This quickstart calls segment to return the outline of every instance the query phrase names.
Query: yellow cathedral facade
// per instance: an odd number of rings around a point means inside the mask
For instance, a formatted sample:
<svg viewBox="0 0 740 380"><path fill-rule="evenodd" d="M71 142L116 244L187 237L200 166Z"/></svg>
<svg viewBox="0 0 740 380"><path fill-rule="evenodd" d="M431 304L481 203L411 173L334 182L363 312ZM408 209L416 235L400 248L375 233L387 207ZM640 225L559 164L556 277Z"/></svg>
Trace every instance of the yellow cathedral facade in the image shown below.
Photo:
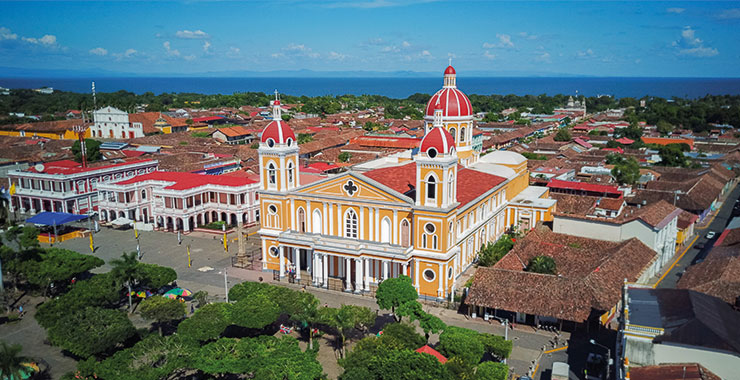
<svg viewBox="0 0 740 380"><path fill-rule="evenodd" d="M421 298L440 300L450 297L460 285L457 279L476 261L481 245L495 241L512 226L527 230L544 221L551 221L555 205L546 187L528 186L529 173L526 159L515 152L496 151L483 155L472 148L474 123L472 106L466 95L456 88L456 71L450 65L445 71L443 88L433 95L426 107L425 134L418 150L357 165L349 171L301 186L299 172L299 149L293 131L281 118L279 99L273 103L273 121L263 129L258 150L261 175L260 205L261 225L260 230L263 270L277 272L282 278L292 270L297 281L314 286L356 293L373 292L382 280L401 275L409 275Z"/></svg>

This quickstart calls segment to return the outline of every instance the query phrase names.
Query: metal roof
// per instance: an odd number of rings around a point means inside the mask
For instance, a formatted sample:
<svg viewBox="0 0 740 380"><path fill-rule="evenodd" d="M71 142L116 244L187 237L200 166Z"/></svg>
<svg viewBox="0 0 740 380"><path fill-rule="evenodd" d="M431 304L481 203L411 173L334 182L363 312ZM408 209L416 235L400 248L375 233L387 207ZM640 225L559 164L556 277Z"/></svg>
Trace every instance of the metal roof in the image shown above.
<svg viewBox="0 0 740 380"><path fill-rule="evenodd" d="M105 142L101 144L99 148L101 149L110 150L120 150L125 148L129 145L128 143L120 142Z"/></svg>

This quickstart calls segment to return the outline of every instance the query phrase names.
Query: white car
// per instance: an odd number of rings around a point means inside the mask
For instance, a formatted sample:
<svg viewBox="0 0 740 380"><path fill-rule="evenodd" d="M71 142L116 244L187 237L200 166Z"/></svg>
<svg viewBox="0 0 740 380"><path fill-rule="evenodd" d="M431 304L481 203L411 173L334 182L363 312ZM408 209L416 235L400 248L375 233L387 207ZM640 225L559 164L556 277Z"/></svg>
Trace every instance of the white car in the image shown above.
<svg viewBox="0 0 740 380"><path fill-rule="evenodd" d="M705 237L708 239L711 239L715 237L716 236L716 232L714 231L709 231L706 235Z"/></svg>

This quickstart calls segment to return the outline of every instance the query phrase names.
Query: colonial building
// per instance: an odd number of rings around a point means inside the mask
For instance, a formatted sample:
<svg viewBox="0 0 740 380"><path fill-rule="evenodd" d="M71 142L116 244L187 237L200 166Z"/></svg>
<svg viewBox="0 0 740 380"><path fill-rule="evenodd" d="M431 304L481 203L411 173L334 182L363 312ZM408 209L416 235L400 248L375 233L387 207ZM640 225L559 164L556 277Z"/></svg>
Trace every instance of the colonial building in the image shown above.
<svg viewBox="0 0 740 380"><path fill-rule="evenodd" d="M142 123L134 123L130 122L128 113L113 107L108 106L94 111L94 125L90 127L92 137L104 138L127 139L131 138L144 137L144 129Z"/></svg>
<svg viewBox="0 0 740 380"><path fill-rule="evenodd" d="M33 166L25 170L14 170L8 172L9 182L15 186L15 193L12 197L11 204L11 211L18 210L24 213L35 213L43 211L50 211L80 214L87 214L98 210L98 188L100 184L131 177L156 170L159 162L151 160L142 160L123 162L112 164L95 164L85 167L75 161L63 160Z"/></svg>
<svg viewBox="0 0 740 380"><path fill-rule="evenodd" d="M241 222L247 225L255 225L259 219L258 200L256 191L260 185L257 181L241 176L197 174L193 173L156 171L100 186L100 221L111 221L121 217L151 225L154 229L189 232L198 227L216 221L224 221L228 224L236 224Z"/></svg>
<svg viewBox="0 0 740 380"><path fill-rule="evenodd" d="M262 240L263 270L277 271L282 278L288 269L295 268L296 279L311 285L352 292L371 292L384 279L401 275L410 276L420 295L427 298L442 299L453 293L460 275L474 262L481 245L497 239L508 229L525 221L529 229L539 222L550 220L556 202L548 197L548 188L528 187L527 159L517 153L498 151L481 157L472 148L472 108L466 96L455 87L455 70L449 66L445 72L444 88L433 97L427 107L426 132L417 154L398 155L363 164L364 171L352 170L308 184L301 184L297 174L299 150L293 131L281 118L279 100L273 104L273 120L263 130L258 151L261 174L260 192L262 224L259 232Z"/></svg>

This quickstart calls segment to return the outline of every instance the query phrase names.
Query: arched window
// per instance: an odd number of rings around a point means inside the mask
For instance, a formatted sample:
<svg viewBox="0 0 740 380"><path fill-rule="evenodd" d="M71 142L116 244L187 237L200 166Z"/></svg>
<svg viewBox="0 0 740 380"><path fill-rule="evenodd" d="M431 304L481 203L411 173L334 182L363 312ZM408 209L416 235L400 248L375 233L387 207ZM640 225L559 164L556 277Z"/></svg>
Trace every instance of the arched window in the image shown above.
<svg viewBox="0 0 740 380"><path fill-rule="evenodd" d="M279 227L279 220L278 209L276 205L273 204L268 206L268 220L267 218L268 227L277 228Z"/></svg>
<svg viewBox="0 0 740 380"><path fill-rule="evenodd" d="M436 226L432 223L426 223L422 232L422 248L428 248L428 244L431 240L431 248L437 251L438 247L438 238L436 234Z"/></svg>
<svg viewBox="0 0 740 380"><path fill-rule="evenodd" d="M317 209L313 211L312 218L312 233L321 234L322 232L322 218L321 211Z"/></svg>
<svg viewBox="0 0 740 380"><path fill-rule="evenodd" d="M426 195L428 200L436 200L436 186L437 186L435 178L431 175L427 178L427 193Z"/></svg>
<svg viewBox="0 0 740 380"><path fill-rule="evenodd" d="M306 218L305 211L301 206L298 210L297 214L298 230L299 232L304 233L306 232Z"/></svg>
<svg viewBox="0 0 740 380"><path fill-rule="evenodd" d="M345 215L345 237L350 238L358 238L358 218L356 212L352 209L348 209Z"/></svg>
<svg viewBox="0 0 740 380"><path fill-rule="evenodd" d="M454 195L455 188L454 181L454 177L453 173L450 173L448 179L448 202L452 203L455 199L455 193Z"/></svg>
<svg viewBox="0 0 740 380"><path fill-rule="evenodd" d="M386 217L382 219L381 224L380 237L381 243L390 243L391 239L391 232L390 228L391 224L390 219Z"/></svg>
<svg viewBox="0 0 740 380"><path fill-rule="evenodd" d="M460 142L462 142L466 141L466 130L464 127L460 129Z"/></svg>
<svg viewBox="0 0 740 380"><path fill-rule="evenodd" d="M449 222L448 227L448 249L451 247L455 244L454 227L454 226L453 222Z"/></svg>
<svg viewBox="0 0 740 380"><path fill-rule="evenodd" d="M453 141L457 142L456 130L455 128L451 128L450 127L449 132L453 138Z"/></svg>
<svg viewBox="0 0 740 380"><path fill-rule="evenodd" d="M400 229L401 243L402 246L407 247L410 245L410 226L409 221L405 219L401 221Z"/></svg>
<svg viewBox="0 0 740 380"><path fill-rule="evenodd" d="M288 176L288 186L293 187L294 185L294 170L293 163L289 161L288 166L287 172Z"/></svg>
<svg viewBox="0 0 740 380"><path fill-rule="evenodd" d="M142 190L141 193L141 198L142 200L146 200L147 199L147 195L146 190Z"/></svg>
<svg viewBox="0 0 740 380"><path fill-rule="evenodd" d="M269 187L274 188L276 185L276 169L273 163L272 162L268 164L267 172L268 178L268 183Z"/></svg>

